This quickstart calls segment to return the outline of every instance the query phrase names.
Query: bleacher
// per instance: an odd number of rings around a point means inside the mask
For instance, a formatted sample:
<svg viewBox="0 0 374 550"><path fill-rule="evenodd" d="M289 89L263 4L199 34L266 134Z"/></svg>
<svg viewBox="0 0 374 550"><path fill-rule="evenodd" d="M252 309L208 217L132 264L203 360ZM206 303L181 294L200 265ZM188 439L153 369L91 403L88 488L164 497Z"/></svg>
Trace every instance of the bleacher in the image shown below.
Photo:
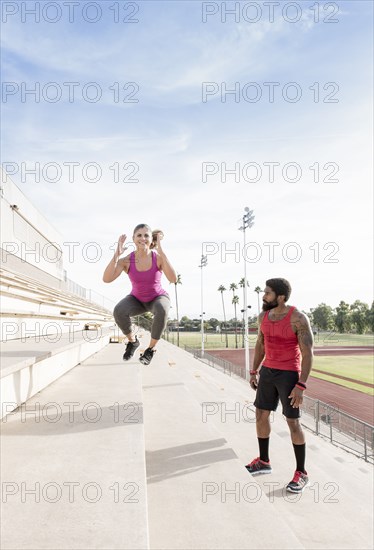
<svg viewBox="0 0 374 550"><path fill-rule="evenodd" d="M41 271L26 263L22 266L19 259L17 266L22 272L10 268L8 261L0 271L1 323L1 417L34 395L76 365L106 345L114 331L112 314L110 310L64 288L58 288L59 281L51 277L44 280L38 276Z"/></svg>
<svg viewBox="0 0 374 550"><path fill-rule="evenodd" d="M143 335L137 355L127 363L122 362L122 345L110 344L75 367L2 420L2 550L43 549L82 550L87 548L129 550L186 550L371 549L373 538L373 487L372 465L307 431L307 467L311 482L302 495L287 494L284 489L295 467L288 427L280 412L271 417L272 431L270 449L273 471L271 475L252 477L243 466L258 454L254 417L253 394L246 381L231 377L208 366L181 349L161 340L151 365L145 367L138 362L138 353L148 345L149 333Z"/></svg>

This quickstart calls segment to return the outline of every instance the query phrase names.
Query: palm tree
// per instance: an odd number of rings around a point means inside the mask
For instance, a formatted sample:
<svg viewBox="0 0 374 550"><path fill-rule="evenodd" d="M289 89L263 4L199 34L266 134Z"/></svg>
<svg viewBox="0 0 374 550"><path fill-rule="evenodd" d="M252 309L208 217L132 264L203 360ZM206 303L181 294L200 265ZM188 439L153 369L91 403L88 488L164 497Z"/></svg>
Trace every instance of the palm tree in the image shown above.
<svg viewBox="0 0 374 550"><path fill-rule="evenodd" d="M243 307L244 309L245 299L245 281L244 277L239 281L239 285L243 290ZM247 280L247 287L249 287L250 286Z"/></svg>
<svg viewBox="0 0 374 550"><path fill-rule="evenodd" d="M233 305L234 303L235 319L235 342L236 348L238 348L237 333L237 312L236 308L238 303L239 303L239 297L236 295L234 295L232 301Z"/></svg>
<svg viewBox="0 0 374 550"><path fill-rule="evenodd" d="M257 293L258 307L258 318L260 314L260 307L259 294L263 292L263 290L258 286L254 289L255 290L253 291Z"/></svg>
<svg viewBox="0 0 374 550"><path fill-rule="evenodd" d="M226 288L222 285L221 284L217 290L220 292L221 292L222 303L224 320L225 329L226 329L226 316L224 302L223 296L223 292L226 291ZM227 330L225 330L226 339L226 348L228 348L228 339Z"/></svg>
<svg viewBox="0 0 374 550"><path fill-rule="evenodd" d="M177 274L177 279L175 283L174 282L175 288L175 294L176 306L177 326L177 345L179 348L179 317L178 300L177 285L182 283L180 274Z"/></svg>
<svg viewBox="0 0 374 550"><path fill-rule="evenodd" d="M238 347L237 340L237 336L236 329L237 325L236 312L236 303L238 302L234 302L235 296L235 289L236 291L238 287L237 287L236 283L231 283L230 285L230 289L233 293L233 298L232 303L234 304L235 314L235 320L234 324L235 330L235 345L236 349Z"/></svg>

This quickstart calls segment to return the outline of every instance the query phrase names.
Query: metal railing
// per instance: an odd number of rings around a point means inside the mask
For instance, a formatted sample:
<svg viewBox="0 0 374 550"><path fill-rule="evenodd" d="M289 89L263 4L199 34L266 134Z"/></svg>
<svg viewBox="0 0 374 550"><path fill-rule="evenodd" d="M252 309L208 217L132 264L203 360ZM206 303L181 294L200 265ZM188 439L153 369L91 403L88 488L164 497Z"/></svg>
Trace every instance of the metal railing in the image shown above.
<svg viewBox="0 0 374 550"><path fill-rule="evenodd" d="M239 366L232 363L221 358L212 355L204 351L204 354L202 358L202 354L201 349L195 348L190 347L185 345L184 347L186 351L194 355L194 357L202 360L206 363L215 368L217 368L226 374L231 375L229 376L235 375L240 377L246 379L245 372L245 366Z"/></svg>
<svg viewBox="0 0 374 550"><path fill-rule="evenodd" d="M304 396L302 408L302 412L313 418L314 422L311 426L308 422L307 427L311 428L314 433L328 438L331 443L335 443L347 448L355 452L364 458L368 462L374 462L374 427L342 411L338 408L328 403L305 396Z"/></svg>
<svg viewBox="0 0 374 550"><path fill-rule="evenodd" d="M354 452L368 462L374 463L374 426L364 422L340 410L336 407L330 404L305 396L303 401L302 412L307 417L302 420L302 424L313 431L317 435L327 437L331 443L338 444L346 449ZM235 365L230 362L205 352L202 358L201 349L184 346L185 350L190 353L196 358L230 376L234 375L246 380L245 368Z"/></svg>

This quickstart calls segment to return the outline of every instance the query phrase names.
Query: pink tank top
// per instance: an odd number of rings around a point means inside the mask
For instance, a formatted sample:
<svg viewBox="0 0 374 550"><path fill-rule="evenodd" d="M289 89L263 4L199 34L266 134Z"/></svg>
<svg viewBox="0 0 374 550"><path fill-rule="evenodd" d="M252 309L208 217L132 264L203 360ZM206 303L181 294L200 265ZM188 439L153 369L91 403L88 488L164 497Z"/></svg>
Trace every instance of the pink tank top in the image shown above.
<svg viewBox="0 0 374 550"><path fill-rule="evenodd" d="M161 283L162 272L157 265L157 258L156 253L152 250L152 265L150 269L145 271L138 271L136 265L135 252L132 252L130 256L130 263L128 275L132 284L132 290L130 294L137 298L140 302L149 302L153 300L158 296L163 295L167 295L167 292L162 288Z"/></svg>
<svg viewBox="0 0 374 550"><path fill-rule="evenodd" d="M261 330L264 336L265 351L264 366L280 370L301 371L301 354L297 336L292 329L291 322L291 315L296 307L291 307L286 316L281 321L273 321L269 320L269 311L267 311L261 324Z"/></svg>

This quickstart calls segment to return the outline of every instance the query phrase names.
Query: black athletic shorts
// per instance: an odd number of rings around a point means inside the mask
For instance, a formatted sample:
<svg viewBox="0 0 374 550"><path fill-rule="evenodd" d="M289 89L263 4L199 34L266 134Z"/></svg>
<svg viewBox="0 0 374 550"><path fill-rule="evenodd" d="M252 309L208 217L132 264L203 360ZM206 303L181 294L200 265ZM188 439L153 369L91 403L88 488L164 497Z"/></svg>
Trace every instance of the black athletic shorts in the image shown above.
<svg viewBox="0 0 374 550"><path fill-rule="evenodd" d="M295 371L289 371L269 368L262 365L260 370L258 386L254 403L255 407L261 409L275 411L280 399L283 409L283 415L289 418L297 418L301 417L300 408L294 408L290 405L291 399L288 397L299 379L299 373Z"/></svg>

